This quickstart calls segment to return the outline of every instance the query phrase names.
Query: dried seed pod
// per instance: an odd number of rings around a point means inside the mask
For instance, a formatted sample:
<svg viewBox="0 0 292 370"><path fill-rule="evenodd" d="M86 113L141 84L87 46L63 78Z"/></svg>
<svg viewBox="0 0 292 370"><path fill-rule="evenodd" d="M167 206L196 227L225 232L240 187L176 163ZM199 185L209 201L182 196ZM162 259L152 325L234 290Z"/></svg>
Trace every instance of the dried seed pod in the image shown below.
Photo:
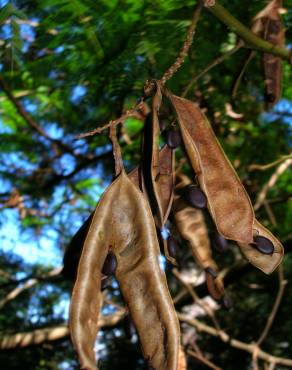
<svg viewBox="0 0 292 370"><path fill-rule="evenodd" d="M270 273L278 266L282 259L283 255L283 248L280 242L259 223L255 218L251 202L240 180L220 145L207 119L196 104L183 98L168 94L177 114L184 144L192 166L197 176L200 186L206 195L208 202L208 208L220 234L227 239L235 240L239 245L243 253L251 263L266 273ZM271 240L275 248L273 255L265 255L249 245L253 242L254 234L264 236Z"/></svg>
<svg viewBox="0 0 292 370"><path fill-rule="evenodd" d="M187 202L192 206L196 208L201 209L205 208L207 205L207 199L205 195L197 186L193 185L188 185L184 190L184 196Z"/></svg>
<svg viewBox="0 0 292 370"><path fill-rule="evenodd" d="M182 141L180 133L178 130L169 130L166 135L166 142L167 144L170 149L175 149L179 146L180 146Z"/></svg>
<svg viewBox="0 0 292 370"><path fill-rule="evenodd" d="M232 299L231 300L230 296L225 294L222 299L222 303L224 307L228 310L232 308L233 304Z"/></svg>
<svg viewBox="0 0 292 370"><path fill-rule="evenodd" d="M253 32L264 39L275 45L280 46L284 46L284 30L280 14L280 10L282 7L282 0L272 0L267 4L265 8L256 15L254 19L254 23L252 27ZM281 58L264 52L263 59L264 73L265 77L266 91L266 97L268 108L271 108L281 97L282 71L282 62Z"/></svg>
<svg viewBox="0 0 292 370"><path fill-rule="evenodd" d="M145 155L144 166L144 174L146 189L155 214L155 219L157 226L162 229L168 217L170 211L173 198L174 176L174 153L166 144L159 152L159 137L160 133L158 113L162 97L160 85L156 82L156 92L152 100L152 114L147 123L148 127L145 127L144 144L144 151ZM149 162L149 150L151 159Z"/></svg>
<svg viewBox="0 0 292 370"><path fill-rule="evenodd" d="M213 259L206 225L204 219L202 211L199 210L190 206L181 198L177 197L174 204L173 215L176 227L182 238L187 241L191 249L194 258L198 265L204 269L211 268L217 271L217 265Z"/></svg>
<svg viewBox="0 0 292 370"><path fill-rule="evenodd" d="M220 300L222 297L224 293L224 285L222 280L218 275L217 277L217 273L214 274L215 271L214 270L209 268L205 270L206 274L206 282L208 290L208 291L213 299L214 298L216 300Z"/></svg>
<svg viewBox="0 0 292 370"><path fill-rule="evenodd" d="M66 279L70 280L75 281L79 262L85 240L92 221L93 216L94 212L93 211L87 219L81 226L76 233L72 238L66 249L63 260L63 268L62 273ZM130 179L137 187L141 187L141 172L139 166L134 169L128 175Z"/></svg>
<svg viewBox="0 0 292 370"><path fill-rule="evenodd" d="M100 285L102 267L108 253L109 245L117 260L117 266L115 275L139 336L144 357L148 359L151 366L158 370L177 370L178 356L180 337L178 320L167 286L165 274L160 268L158 259L159 249L155 226L147 200L140 191L130 180L123 170L103 195L95 211L84 245L78 269L77 279L73 291L70 309L70 328L72 340L79 357L81 368L90 370L97 369L93 348L97 333L98 308L101 300Z"/></svg>

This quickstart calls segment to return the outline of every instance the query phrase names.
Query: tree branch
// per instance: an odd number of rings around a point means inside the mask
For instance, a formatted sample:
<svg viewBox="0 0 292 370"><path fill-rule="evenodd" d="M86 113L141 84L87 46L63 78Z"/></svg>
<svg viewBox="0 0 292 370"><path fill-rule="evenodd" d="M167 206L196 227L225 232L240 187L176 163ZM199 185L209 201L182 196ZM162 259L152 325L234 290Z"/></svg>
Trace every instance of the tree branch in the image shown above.
<svg viewBox="0 0 292 370"><path fill-rule="evenodd" d="M291 50L271 44L271 43L264 40L256 35L240 22L226 9L216 0L214 5L207 8L211 13L227 26L230 28L239 36L244 40L248 47L277 56L281 57L283 59L288 60L292 65L292 57Z"/></svg>
<svg viewBox="0 0 292 370"><path fill-rule="evenodd" d="M199 331L204 332L212 336L220 338L222 342L229 344L231 347L245 351L253 355L256 344L250 344L234 339L223 330L219 331L213 327L205 324L195 318L191 319L186 315L178 313L178 317L181 322L184 322L194 327ZM285 366L292 367L292 359L287 359L275 356L270 355L269 353L265 352L258 348L258 358L259 358L269 363L279 364Z"/></svg>
<svg viewBox="0 0 292 370"><path fill-rule="evenodd" d="M44 342L57 340L66 338L70 335L68 326L64 324L59 326L34 330L30 332L26 332L9 335L5 335L0 341L0 350L4 350L16 348L21 346L21 348L40 344ZM124 308L111 315L105 316L100 317L98 324L100 328L115 326L119 322L122 320L126 312Z"/></svg>

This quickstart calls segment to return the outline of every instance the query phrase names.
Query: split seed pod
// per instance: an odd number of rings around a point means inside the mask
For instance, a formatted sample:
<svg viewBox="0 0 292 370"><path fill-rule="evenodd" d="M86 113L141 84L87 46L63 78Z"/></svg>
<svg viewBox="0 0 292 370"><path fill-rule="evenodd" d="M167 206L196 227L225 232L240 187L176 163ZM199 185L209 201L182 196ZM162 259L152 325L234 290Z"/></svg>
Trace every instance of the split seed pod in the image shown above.
<svg viewBox="0 0 292 370"><path fill-rule="evenodd" d="M243 253L250 262L265 273L270 273L278 266L282 259L283 255L283 248L280 242L255 219L254 212L248 195L240 181L238 176L227 158L214 133L207 119L196 104L188 100L173 95L167 94L170 99L177 114L180 127L185 148L201 188L207 196L209 210L219 232L224 238L234 240L239 244ZM271 256L260 253L257 249L250 245L253 241L254 236L266 236L274 244L274 252Z"/></svg>
<svg viewBox="0 0 292 370"><path fill-rule="evenodd" d="M282 0L273 0L268 3L266 7L255 16L252 31L267 41L275 45L280 46L284 46L284 30L280 14L280 10L282 6ZM272 54L264 53L263 61L266 89L266 96L268 107L271 108L281 97L282 69L282 62L280 57L274 56Z"/></svg>
<svg viewBox="0 0 292 370"><path fill-rule="evenodd" d="M151 119L149 116L148 127L146 129L144 140L145 153L148 154L150 148L150 162L147 154L145 159L144 174L146 182L146 186L150 201L152 201L154 206L157 226L161 229L164 225L169 215L173 198L174 178L174 151L166 145L160 150L159 147L159 141L160 129L159 125L158 112L161 104L162 96L160 85L155 81L151 81L155 86L156 91L152 99L152 108Z"/></svg>
<svg viewBox="0 0 292 370"><path fill-rule="evenodd" d="M177 370L180 339L179 326L176 314L167 285L165 274L160 268L158 259L159 249L155 226L148 203L141 191L132 183L122 167L120 154L117 148L118 143L113 140L117 179L109 187L103 195L94 213L92 220L85 242L78 268L77 277L73 291L70 308L70 330L73 344L77 351L82 369L93 370L97 368L93 349L98 329L98 315L101 299L100 287L102 267L109 250L114 254L117 260L117 266L115 275L139 336L144 356L152 367L158 370Z"/></svg>

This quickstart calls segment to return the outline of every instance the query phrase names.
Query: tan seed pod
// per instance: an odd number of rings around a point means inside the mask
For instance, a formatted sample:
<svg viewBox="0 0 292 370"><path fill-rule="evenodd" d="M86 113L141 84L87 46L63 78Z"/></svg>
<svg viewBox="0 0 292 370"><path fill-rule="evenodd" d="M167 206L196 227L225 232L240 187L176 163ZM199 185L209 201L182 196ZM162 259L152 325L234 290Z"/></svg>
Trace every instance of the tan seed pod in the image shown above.
<svg viewBox="0 0 292 370"><path fill-rule="evenodd" d="M267 236L275 246L274 253L270 255L261 254L257 249L250 250L254 235L265 233L263 226L255 219L254 212L248 195L241 183L239 178L225 154L214 133L207 119L196 104L183 98L168 94L171 101L177 114L184 144L192 166L197 176L198 181L208 200L208 208L220 234L227 239L235 240L240 246L244 254L248 256L249 261L254 265L266 273L270 273L278 266L282 259L283 255L283 248L281 244L272 234L268 233Z"/></svg>
<svg viewBox="0 0 292 370"><path fill-rule="evenodd" d="M70 308L70 328L73 344L77 351L82 369L90 370L97 369L93 348L98 330L97 323L101 297L100 288L101 270L109 249L114 253L117 260L116 277L139 336L144 356L152 367L158 370L177 370L180 339L178 319L168 290L165 274L160 268L158 259L159 249L155 226L148 203L142 193L130 180L123 169L120 174L103 195L95 211L85 242L78 269L77 278L74 288Z"/></svg>

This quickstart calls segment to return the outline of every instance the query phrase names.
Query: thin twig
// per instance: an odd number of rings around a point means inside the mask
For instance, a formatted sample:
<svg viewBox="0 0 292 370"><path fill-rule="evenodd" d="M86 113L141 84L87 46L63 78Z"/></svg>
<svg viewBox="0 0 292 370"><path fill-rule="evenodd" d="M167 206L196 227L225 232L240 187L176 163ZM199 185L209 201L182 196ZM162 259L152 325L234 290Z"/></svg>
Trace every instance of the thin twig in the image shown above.
<svg viewBox="0 0 292 370"><path fill-rule="evenodd" d="M288 159L291 159L292 157L292 153L289 154L285 155L284 155L279 158L276 160L272 162L265 165L255 164L250 165L248 168L249 171L260 170L260 171L264 171L269 169L275 166Z"/></svg>
<svg viewBox="0 0 292 370"><path fill-rule="evenodd" d="M169 67L160 80L162 85L164 85L178 70L183 64L191 46L193 41L193 38L199 18L203 5L202 1L199 0L199 1L195 9L192 19L185 41L181 50L177 58L173 64Z"/></svg>
<svg viewBox="0 0 292 370"><path fill-rule="evenodd" d="M231 347L245 351L251 354L253 354L255 346L254 344L250 344L234 339L229 335L225 332L221 330L219 334L217 329L206 324L194 318L190 319L188 316L181 313L177 313L178 317L180 321L188 324L196 328L200 331L208 334L215 337L220 337L221 341L230 345ZM273 363L290 367L292 367L292 359L288 359L271 355L270 354L259 349L258 358L263 360L269 363Z"/></svg>
<svg viewBox="0 0 292 370"><path fill-rule="evenodd" d="M208 367L214 370L220 370L222 369L218 367L205 357L201 356L201 355L191 350L187 350L187 354L195 358L201 362Z"/></svg>
<svg viewBox="0 0 292 370"><path fill-rule="evenodd" d="M187 290L193 299L194 303L198 304L205 312L210 318L212 321L217 330L220 332L221 329L219 324L214 314L207 305L203 303L203 302L198 296L191 285L185 282L178 270L174 268L172 271L173 274L181 283Z"/></svg>
<svg viewBox="0 0 292 370"><path fill-rule="evenodd" d="M235 47L225 53L214 60L205 68L197 75L192 79L190 81L184 90L182 94L182 97L188 96L187 95L189 91L197 81L207 73L213 68L223 62L241 48L243 47L243 43L239 42Z"/></svg>
<svg viewBox="0 0 292 370"><path fill-rule="evenodd" d="M256 202L254 206L254 210L257 211L263 204L266 198L268 192L276 183L281 175L288 169L291 164L292 166L292 158L289 158L284 161L275 171L272 175L269 180L264 186L260 192L257 198Z"/></svg>
<svg viewBox="0 0 292 370"><path fill-rule="evenodd" d="M275 319L275 317L278 311L280 304L282 300L285 288L287 284L287 280L284 279L284 274L283 267L281 264L278 268L278 273L279 287L276 299L275 300L273 307L269 316L267 320L266 325L263 330L261 335L256 343L259 347L261 345L266 338L268 334Z"/></svg>

